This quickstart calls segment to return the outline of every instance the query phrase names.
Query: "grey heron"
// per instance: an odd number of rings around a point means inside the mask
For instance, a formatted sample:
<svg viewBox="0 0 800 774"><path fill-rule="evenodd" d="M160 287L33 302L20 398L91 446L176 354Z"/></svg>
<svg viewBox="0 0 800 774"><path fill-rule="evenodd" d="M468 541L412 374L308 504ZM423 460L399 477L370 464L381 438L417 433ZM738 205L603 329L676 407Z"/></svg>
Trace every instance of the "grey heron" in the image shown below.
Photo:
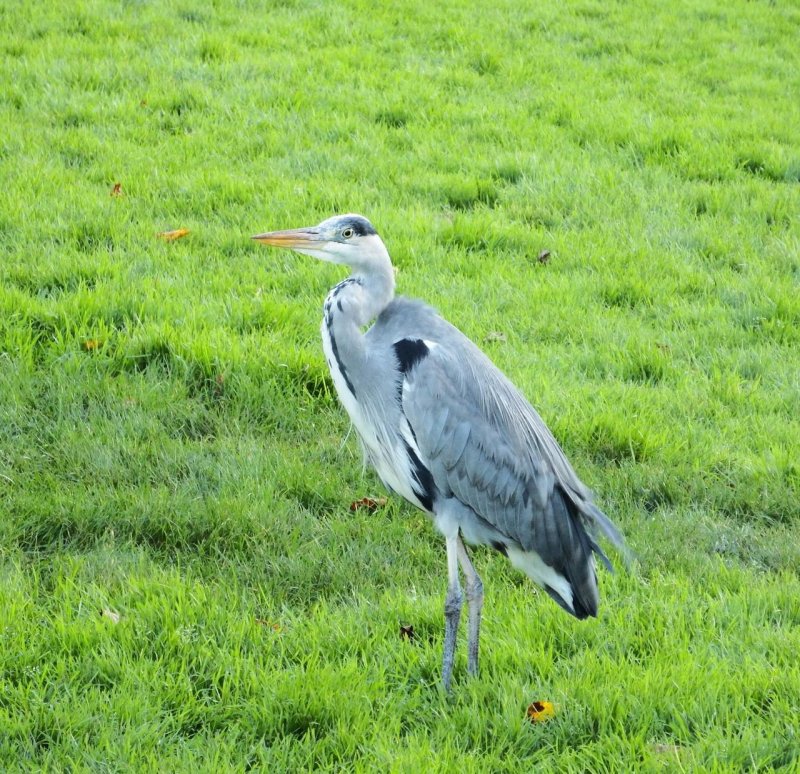
<svg viewBox="0 0 800 774"><path fill-rule="evenodd" d="M563 609L579 619L597 615L599 600L594 554L611 567L595 538L600 531L621 550L625 546L618 530L594 503L592 493L579 479L554 437L527 399L472 341L423 302L395 295L395 276L387 249L371 223L359 214L334 216L315 226L259 234L252 239L351 268L352 274L328 292L321 327L323 349L336 391L356 430L365 455L385 486L428 514L445 539L448 571L442 679L445 690L450 689L458 626L464 597L459 578L459 564L463 572L468 610L468 673L477 674L483 585L464 544L490 545L549 594Z"/></svg>

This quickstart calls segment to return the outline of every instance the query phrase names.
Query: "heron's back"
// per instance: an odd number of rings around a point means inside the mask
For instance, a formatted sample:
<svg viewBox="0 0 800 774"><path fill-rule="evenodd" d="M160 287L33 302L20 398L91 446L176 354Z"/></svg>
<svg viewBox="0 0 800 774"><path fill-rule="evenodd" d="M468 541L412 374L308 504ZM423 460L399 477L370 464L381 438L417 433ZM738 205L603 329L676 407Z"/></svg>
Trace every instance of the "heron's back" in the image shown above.
<svg viewBox="0 0 800 774"><path fill-rule="evenodd" d="M412 365L395 362L392 389L400 399L400 416L408 421L421 461L429 472L439 498L455 497L470 510L464 513L463 534L468 541L490 544L507 554L512 562L548 591L565 609L579 617L597 614L598 594L593 552L609 563L590 534L600 529L620 548L623 540L614 526L594 504L590 490L580 481L554 437L525 397L469 339L424 303L400 297L388 305L367 335L370 353L389 353L401 342L408 342L416 357Z"/></svg>

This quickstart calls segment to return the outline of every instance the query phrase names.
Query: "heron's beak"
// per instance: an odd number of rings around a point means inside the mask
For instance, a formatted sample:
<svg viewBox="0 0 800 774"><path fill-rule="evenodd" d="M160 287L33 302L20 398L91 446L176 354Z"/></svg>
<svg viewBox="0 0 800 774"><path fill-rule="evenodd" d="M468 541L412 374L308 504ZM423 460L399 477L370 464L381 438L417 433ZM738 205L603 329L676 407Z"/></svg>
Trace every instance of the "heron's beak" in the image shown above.
<svg viewBox="0 0 800 774"><path fill-rule="evenodd" d="M302 228L269 232L253 236L252 239L265 244L277 247L292 249L298 249L318 247L321 243L326 241L317 228L308 227L310 228Z"/></svg>

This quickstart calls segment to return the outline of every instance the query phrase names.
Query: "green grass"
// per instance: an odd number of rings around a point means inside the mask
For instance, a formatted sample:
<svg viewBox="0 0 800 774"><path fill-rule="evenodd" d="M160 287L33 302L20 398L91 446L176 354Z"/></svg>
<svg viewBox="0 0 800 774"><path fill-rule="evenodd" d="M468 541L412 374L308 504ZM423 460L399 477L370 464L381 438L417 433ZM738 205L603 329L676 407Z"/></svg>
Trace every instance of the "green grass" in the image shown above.
<svg viewBox="0 0 800 774"><path fill-rule="evenodd" d="M800 13L796 3L492 3L404 4L392 10L365 3L133 2L29 3L7 0L0 7L0 764L2 770L341 770L446 771L797 770L800 765L800 126L796 50ZM364 475L317 341L322 298L342 271L250 243L253 232L309 224L345 210L363 212L378 226L396 262L401 292L426 298L479 343L532 399L641 560L633 573L603 574L600 619L574 622L491 552L474 552L488 592L480 680L467 680L463 641L451 698L438 691L446 575L443 544L423 515L395 500L378 513L349 512L350 501L381 490L372 473ZM533 699L555 702L555 719L531 726L524 712ZM157 231L191 228L184 240L165 244ZM399 624L413 624L415 641L400 638Z"/></svg>

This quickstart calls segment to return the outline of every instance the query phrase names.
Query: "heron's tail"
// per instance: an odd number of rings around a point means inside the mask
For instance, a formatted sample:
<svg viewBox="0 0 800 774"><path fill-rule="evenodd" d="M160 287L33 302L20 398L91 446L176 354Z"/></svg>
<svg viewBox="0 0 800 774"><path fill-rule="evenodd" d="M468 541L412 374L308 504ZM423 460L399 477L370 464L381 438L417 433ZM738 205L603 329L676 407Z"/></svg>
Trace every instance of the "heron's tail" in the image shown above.
<svg viewBox="0 0 800 774"><path fill-rule="evenodd" d="M599 605L599 592L595 555L611 570L611 563L594 538L597 532L603 532L624 554L627 550L621 535L608 518L588 499L575 499L560 487L556 487L551 494L546 508L541 514L531 535L532 540L526 545L517 547L507 546L507 554L511 562L545 590L552 599L567 612L579 619L597 616Z"/></svg>
<svg viewBox="0 0 800 774"><path fill-rule="evenodd" d="M580 619L597 615L599 604L599 589L593 553L598 552L604 561L608 561L590 536L585 527L579 510L570 498L558 488L552 492L547 507L539 519L529 544L519 549L508 546L508 556L511 562L545 590L552 599L567 612Z"/></svg>
<svg viewBox="0 0 800 774"><path fill-rule="evenodd" d="M607 557L592 539L584 526L580 513L571 500L566 497L554 497L552 503L554 511L558 512L556 522L559 526L559 533L562 550L561 567L557 568L568 581L572 592L571 604L562 599L549 588L545 589L560 606L579 619L597 616L599 605L599 589L593 553L597 553L605 564L610 567Z"/></svg>

